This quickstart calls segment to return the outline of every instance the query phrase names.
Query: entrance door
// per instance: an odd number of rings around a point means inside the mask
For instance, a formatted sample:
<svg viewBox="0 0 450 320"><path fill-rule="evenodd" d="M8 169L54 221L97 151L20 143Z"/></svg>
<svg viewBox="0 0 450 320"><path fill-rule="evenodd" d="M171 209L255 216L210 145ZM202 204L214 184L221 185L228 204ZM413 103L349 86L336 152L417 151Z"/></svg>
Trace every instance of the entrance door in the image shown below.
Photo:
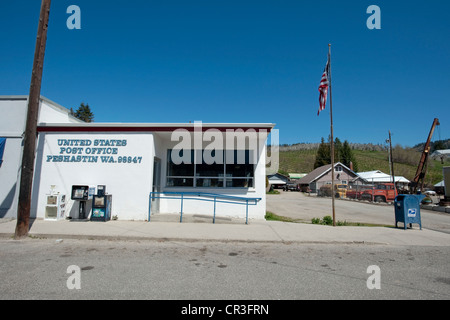
<svg viewBox="0 0 450 320"><path fill-rule="evenodd" d="M155 157L154 159L153 178L152 192L161 192L161 161L160 159ZM151 214L159 213L159 207L160 203L159 198L160 194L154 194L155 197L151 199Z"/></svg>

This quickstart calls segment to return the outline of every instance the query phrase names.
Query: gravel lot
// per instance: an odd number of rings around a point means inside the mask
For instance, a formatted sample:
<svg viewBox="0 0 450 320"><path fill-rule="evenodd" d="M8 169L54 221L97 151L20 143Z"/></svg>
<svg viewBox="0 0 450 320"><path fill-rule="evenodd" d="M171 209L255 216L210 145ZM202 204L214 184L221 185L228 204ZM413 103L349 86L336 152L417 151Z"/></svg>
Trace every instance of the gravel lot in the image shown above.
<svg viewBox="0 0 450 320"><path fill-rule="evenodd" d="M283 216L291 218L301 222L310 223L312 218L322 218L327 215L332 216L332 203L331 198L322 197L318 197L314 195L309 196L305 193L288 191L280 191L280 194L267 194L267 211ZM381 203L379 204L342 199L336 199L335 204L335 215L337 221L357 222L369 224L395 225L395 217L394 208L392 204ZM422 227L426 228L450 233L450 215L422 209L421 211ZM401 227L404 224L400 223Z"/></svg>

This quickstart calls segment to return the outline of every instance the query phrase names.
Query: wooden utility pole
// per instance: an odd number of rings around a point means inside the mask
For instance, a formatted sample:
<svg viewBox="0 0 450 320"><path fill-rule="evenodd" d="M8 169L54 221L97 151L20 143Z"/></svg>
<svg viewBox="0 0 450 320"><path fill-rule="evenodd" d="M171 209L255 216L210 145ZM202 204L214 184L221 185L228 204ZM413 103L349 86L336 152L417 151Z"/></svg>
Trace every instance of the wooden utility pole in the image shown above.
<svg viewBox="0 0 450 320"><path fill-rule="evenodd" d="M42 0L38 28L33 66L28 103L28 108L26 126L24 136L24 142L21 171L21 176L17 217L17 223L15 233L15 239L19 239L28 236L31 202L31 196L33 181L34 167L37 133L37 125L39 109L41 84L43 68L46 42L51 0Z"/></svg>
<svg viewBox="0 0 450 320"><path fill-rule="evenodd" d="M390 146L389 153L390 151L389 158L391 159L390 164L390 169L392 176L392 181L394 185L394 194L396 195L397 190L395 182L394 165L394 161L392 153L392 144L391 133L389 129L389 140Z"/></svg>

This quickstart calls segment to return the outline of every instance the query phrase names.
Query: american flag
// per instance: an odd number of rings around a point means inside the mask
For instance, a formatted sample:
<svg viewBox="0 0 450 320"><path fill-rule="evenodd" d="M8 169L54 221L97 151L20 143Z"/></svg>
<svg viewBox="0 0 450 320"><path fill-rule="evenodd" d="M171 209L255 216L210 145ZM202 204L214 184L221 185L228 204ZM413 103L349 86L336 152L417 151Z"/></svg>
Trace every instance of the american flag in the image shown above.
<svg viewBox="0 0 450 320"><path fill-rule="evenodd" d="M326 105L328 88L329 84L329 72L330 60L330 56L328 53L328 58L326 66L322 75L321 81L318 89L320 93L319 98L319 109L317 115L319 115L320 111L324 110Z"/></svg>

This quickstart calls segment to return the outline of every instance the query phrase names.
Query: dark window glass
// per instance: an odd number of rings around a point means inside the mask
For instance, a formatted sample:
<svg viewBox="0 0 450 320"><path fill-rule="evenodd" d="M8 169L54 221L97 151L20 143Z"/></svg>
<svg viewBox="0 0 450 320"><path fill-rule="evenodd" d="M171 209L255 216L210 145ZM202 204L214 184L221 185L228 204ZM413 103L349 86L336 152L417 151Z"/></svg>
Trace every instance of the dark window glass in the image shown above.
<svg viewBox="0 0 450 320"><path fill-rule="evenodd" d="M209 164L205 161L204 150L198 150L196 156L193 149L190 152L190 157L188 157L182 152L189 152L184 150L168 150L167 183L167 187L209 187L220 188L224 187L231 188L245 188L254 187L254 173L253 152L248 150L234 150L220 151L214 150L210 153L207 151L211 158L217 160L213 163ZM172 152L178 152L172 156ZM176 161L182 162L176 165Z"/></svg>

